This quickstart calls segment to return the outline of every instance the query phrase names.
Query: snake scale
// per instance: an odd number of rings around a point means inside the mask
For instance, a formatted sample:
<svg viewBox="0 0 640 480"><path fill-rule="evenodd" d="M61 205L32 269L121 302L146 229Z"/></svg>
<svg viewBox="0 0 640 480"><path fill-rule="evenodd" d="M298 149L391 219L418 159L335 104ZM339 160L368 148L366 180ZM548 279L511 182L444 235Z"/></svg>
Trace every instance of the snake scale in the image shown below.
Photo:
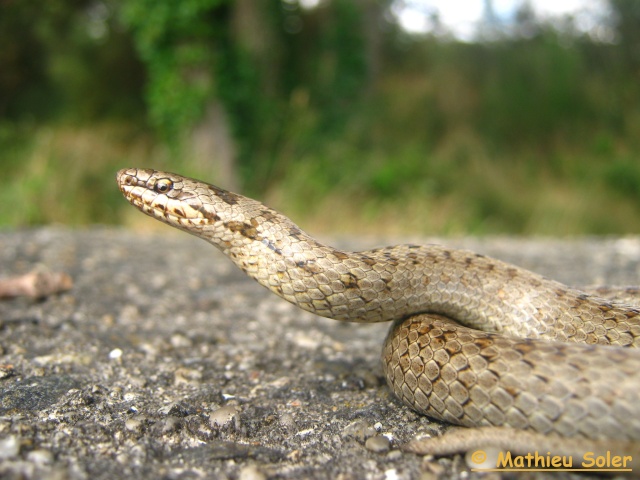
<svg viewBox="0 0 640 480"><path fill-rule="evenodd" d="M363 322L394 321L383 348L383 368L390 388L410 407L428 416L454 424L471 427L495 426L525 429L547 435L596 439L640 440L640 350L631 347L640 347L640 309L589 295L510 264L467 251L435 246L402 245L359 252L346 252L319 243L283 215L254 200L193 179L170 173L144 169L123 169L116 174L119 188L130 203L154 218L203 239L216 246L250 277L291 303L316 314L342 321Z"/></svg>

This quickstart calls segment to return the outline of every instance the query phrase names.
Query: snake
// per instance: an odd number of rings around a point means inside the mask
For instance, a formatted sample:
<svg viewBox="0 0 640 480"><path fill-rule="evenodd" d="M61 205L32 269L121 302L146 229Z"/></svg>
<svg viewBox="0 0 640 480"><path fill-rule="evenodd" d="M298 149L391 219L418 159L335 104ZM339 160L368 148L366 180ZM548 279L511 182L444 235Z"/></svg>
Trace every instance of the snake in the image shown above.
<svg viewBox="0 0 640 480"><path fill-rule="evenodd" d="M507 429L563 438L627 441L635 444L640 438L640 322L639 307L578 290L509 263L469 251L437 245L401 245L356 252L344 251L321 243L303 231L287 217L260 202L198 180L172 173L148 169L127 168L117 172L117 183L126 200L148 216L214 244L246 274L271 291L296 306L323 317L352 322L393 322L383 346L382 365L387 382L398 398L415 411L446 423L465 427Z"/></svg>

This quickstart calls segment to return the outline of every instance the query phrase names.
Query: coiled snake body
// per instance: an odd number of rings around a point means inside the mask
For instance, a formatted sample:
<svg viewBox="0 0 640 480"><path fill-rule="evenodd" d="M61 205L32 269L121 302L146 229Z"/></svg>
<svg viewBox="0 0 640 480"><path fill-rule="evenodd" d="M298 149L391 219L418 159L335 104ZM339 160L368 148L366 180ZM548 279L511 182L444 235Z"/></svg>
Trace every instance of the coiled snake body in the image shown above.
<svg viewBox="0 0 640 480"><path fill-rule="evenodd" d="M394 321L383 350L383 365L388 384L408 406L431 417L465 426L502 426L570 437L640 440L640 350L625 347L640 347L640 310L630 305L616 304L568 287L512 265L466 251L434 246L403 245L361 252L345 252L320 244L281 214L256 201L180 175L144 169L125 169L117 173L118 185L128 201L148 215L214 244L248 275L284 299L312 313L339 320L359 322Z"/></svg>

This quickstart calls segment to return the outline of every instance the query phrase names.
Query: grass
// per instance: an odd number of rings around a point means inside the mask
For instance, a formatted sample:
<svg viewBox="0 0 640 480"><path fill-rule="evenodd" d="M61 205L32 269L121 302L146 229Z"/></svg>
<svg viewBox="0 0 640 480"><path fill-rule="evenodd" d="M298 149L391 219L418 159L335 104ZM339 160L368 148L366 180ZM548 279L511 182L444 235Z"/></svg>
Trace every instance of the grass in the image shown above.
<svg viewBox="0 0 640 480"><path fill-rule="evenodd" d="M282 208L285 203L292 205L287 211L320 231L351 233L356 232L399 234L512 234L535 235L623 234L640 233L640 196L636 193L640 182L640 163L632 161L633 155L610 152L605 156L598 152L577 152L569 147L562 147L555 151L553 162L532 152L502 153L491 152L472 139L459 138L448 146L432 151L415 146L385 153L375 152L364 157L358 151L342 151L338 157L345 165L356 164L358 169L346 168L346 176L330 174L340 167L329 159L321 158L291 166L290 172L268 198L274 204Z"/></svg>
<svg viewBox="0 0 640 480"><path fill-rule="evenodd" d="M0 202L11 207L0 210L0 225L19 227L49 223L57 223L77 226L95 223L115 223L119 221L120 209L113 191L115 170L127 163L127 158L134 157L149 158L152 147L144 135L139 136L120 125L103 125L98 128L83 129L67 126L28 128L12 132L11 139L2 138L2 144L11 146L5 150L4 163L5 187L0 194Z"/></svg>
<svg viewBox="0 0 640 480"><path fill-rule="evenodd" d="M409 235L516 234L529 235L640 234L640 164L633 152L601 139L581 149L560 145L549 154L524 150L518 153L492 151L470 133L461 132L436 147L407 141L400 146L357 147L347 142L328 142L314 151L295 157L295 148L287 162L287 169L260 196L266 203L286 213L309 232L336 234ZM157 145L149 132L131 125L105 123L86 127L65 125L36 127L0 126L0 145L3 151L4 188L0 190L0 223L4 227L20 227L52 223L79 226L91 224L122 224L148 227L155 222L147 222L122 200L114 181L115 171L126 166L146 166L173 170L215 183L214 165L196 167L188 155L179 155Z"/></svg>

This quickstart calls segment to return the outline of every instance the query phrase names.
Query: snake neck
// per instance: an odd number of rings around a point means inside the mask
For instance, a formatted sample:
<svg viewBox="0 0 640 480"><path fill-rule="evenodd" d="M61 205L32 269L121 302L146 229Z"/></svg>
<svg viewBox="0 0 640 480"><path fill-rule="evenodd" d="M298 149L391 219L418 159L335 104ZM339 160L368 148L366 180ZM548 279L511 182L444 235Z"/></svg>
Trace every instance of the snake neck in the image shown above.
<svg viewBox="0 0 640 480"><path fill-rule="evenodd" d="M318 315L338 320L356 322L382 322L424 312L441 313L489 329L499 329L491 319L500 313L490 305L480 311L473 308L479 303L474 299L483 297L483 284L473 277L459 282L460 272L482 257L468 252L453 251L437 246L403 245L360 252L347 252L322 244L307 234L286 217L256 202L242 206L251 215L218 222L213 226L204 228L200 235L216 246L243 271L262 285L294 305Z"/></svg>

